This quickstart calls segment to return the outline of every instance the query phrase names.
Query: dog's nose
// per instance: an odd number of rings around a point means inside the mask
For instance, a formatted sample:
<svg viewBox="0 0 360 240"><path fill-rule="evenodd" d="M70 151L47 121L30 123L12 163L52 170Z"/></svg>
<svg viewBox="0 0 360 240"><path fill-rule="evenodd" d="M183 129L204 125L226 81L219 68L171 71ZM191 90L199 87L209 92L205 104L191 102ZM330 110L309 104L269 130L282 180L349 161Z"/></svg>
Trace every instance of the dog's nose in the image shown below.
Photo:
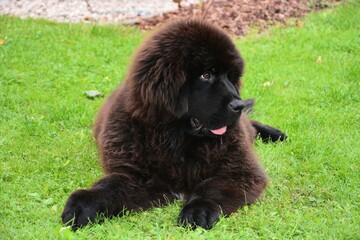
<svg viewBox="0 0 360 240"><path fill-rule="evenodd" d="M233 99L229 104L229 108L234 112L240 112L245 106L245 105L244 101L243 101L239 99Z"/></svg>

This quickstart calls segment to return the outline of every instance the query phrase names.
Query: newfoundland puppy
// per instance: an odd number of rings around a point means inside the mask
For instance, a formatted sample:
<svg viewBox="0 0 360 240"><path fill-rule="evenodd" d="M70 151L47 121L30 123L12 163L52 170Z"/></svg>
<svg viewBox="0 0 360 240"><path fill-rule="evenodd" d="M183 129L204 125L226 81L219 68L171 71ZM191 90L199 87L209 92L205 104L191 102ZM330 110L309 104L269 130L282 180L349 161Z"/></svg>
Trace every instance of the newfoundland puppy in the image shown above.
<svg viewBox="0 0 360 240"><path fill-rule="evenodd" d="M263 192L269 181L253 149L252 142L258 135L265 141L285 140L286 135L277 129L249 120L243 110L252 107L252 101L243 101L239 92L244 63L232 40L221 29L201 20L182 20L170 24L159 30L145 41L138 51L124 82L104 103L97 117L94 128L94 133L105 175L89 189L83 189L73 192L67 200L62 216L63 223L71 225L74 230L94 221L99 214L106 217L121 216L126 211L136 211L166 205L180 198L184 200L184 205L178 217L178 225L210 229L222 214L229 215L245 205L253 203Z"/></svg>

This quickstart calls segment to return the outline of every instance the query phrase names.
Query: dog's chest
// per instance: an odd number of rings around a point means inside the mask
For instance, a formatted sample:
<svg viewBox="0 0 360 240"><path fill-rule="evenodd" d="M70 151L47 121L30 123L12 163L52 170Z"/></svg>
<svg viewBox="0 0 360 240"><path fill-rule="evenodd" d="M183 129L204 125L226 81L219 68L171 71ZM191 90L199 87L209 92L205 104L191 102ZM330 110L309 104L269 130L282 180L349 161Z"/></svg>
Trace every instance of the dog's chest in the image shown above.
<svg viewBox="0 0 360 240"><path fill-rule="evenodd" d="M223 144L221 139L211 139L191 138L181 137L177 138L170 135L170 137L163 136L159 138L152 139L151 143L147 145L147 156L149 156L150 165L155 173L175 189L183 191L190 190L197 184L206 179L215 175L218 170L223 155L226 154L226 148Z"/></svg>

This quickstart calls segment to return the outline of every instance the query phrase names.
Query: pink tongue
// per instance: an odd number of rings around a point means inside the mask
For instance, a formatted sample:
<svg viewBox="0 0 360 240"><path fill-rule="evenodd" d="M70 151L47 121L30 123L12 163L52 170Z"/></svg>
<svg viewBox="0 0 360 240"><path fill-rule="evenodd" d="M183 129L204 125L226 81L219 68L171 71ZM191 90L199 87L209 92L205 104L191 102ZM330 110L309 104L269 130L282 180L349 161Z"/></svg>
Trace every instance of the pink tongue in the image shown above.
<svg viewBox="0 0 360 240"><path fill-rule="evenodd" d="M210 129L211 132L216 135L220 135L224 134L227 130L227 126L225 126L219 129L213 130Z"/></svg>

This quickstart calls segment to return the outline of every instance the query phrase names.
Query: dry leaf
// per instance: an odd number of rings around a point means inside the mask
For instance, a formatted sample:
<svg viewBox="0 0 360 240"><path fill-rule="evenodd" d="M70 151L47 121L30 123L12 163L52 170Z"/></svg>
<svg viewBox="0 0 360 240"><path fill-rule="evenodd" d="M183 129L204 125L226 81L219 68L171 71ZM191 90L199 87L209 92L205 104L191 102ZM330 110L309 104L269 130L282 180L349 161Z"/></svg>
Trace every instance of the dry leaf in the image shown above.
<svg viewBox="0 0 360 240"><path fill-rule="evenodd" d="M322 57L320 56L319 55L316 61L316 63L321 63L322 61Z"/></svg>
<svg viewBox="0 0 360 240"><path fill-rule="evenodd" d="M295 23L297 27L302 27L304 23L302 21L298 20L297 19Z"/></svg>
<svg viewBox="0 0 360 240"><path fill-rule="evenodd" d="M89 91L85 91L84 93L86 97L90 99L94 99L98 97L103 97L103 93L100 92L96 90L87 90Z"/></svg>
<svg viewBox="0 0 360 240"><path fill-rule="evenodd" d="M268 81L264 83L263 84L264 87L269 87L273 85L274 84L274 80L270 81L272 82Z"/></svg>

